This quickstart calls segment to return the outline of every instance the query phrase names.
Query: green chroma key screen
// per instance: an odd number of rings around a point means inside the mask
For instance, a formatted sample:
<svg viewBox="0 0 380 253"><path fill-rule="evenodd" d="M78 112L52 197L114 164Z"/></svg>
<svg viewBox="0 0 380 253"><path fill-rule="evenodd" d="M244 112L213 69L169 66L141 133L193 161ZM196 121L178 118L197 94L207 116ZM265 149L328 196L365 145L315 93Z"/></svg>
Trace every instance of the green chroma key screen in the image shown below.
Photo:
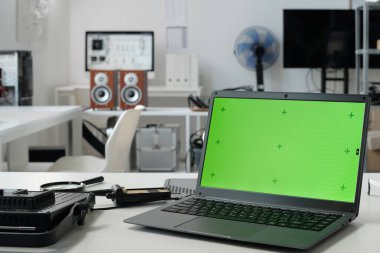
<svg viewBox="0 0 380 253"><path fill-rule="evenodd" d="M212 113L202 174L201 187L207 187L246 191L346 202L354 202L356 190L365 107L365 103L317 101L252 99L236 98L215 98Z"/></svg>

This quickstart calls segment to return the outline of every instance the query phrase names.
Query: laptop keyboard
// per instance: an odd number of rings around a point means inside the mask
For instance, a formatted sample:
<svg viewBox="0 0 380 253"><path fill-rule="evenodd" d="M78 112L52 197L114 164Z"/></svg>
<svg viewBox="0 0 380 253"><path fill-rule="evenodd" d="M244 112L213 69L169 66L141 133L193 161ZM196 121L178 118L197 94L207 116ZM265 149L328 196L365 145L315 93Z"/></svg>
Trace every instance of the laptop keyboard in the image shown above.
<svg viewBox="0 0 380 253"><path fill-rule="evenodd" d="M341 215L313 212L294 210L268 207L253 205L249 205L227 202L211 200L193 198L163 209L163 211L216 218L221 219L232 220L252 223L299 229L315 231L321 231L336 220L341 217Z"/></svg>

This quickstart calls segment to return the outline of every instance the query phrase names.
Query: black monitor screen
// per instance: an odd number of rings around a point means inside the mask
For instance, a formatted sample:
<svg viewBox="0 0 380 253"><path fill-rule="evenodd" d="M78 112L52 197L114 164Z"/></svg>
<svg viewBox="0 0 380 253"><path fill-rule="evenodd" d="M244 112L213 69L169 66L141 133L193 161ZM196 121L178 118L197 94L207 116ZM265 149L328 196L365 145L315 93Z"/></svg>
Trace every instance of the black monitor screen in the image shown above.
<svg viewBox="0 0 380 253"><path fill-rule="evenodd" d="M284 10L284 67L287 68L355 68L355 10L299 10ZM376 39L380 38L375 35L380 35L379 31L380 21L380 12L376 11L371 11L370 20L370 47L376 47ZM380 57L375 56L370 58L370 67L375 68L380 68Z"/></svg>

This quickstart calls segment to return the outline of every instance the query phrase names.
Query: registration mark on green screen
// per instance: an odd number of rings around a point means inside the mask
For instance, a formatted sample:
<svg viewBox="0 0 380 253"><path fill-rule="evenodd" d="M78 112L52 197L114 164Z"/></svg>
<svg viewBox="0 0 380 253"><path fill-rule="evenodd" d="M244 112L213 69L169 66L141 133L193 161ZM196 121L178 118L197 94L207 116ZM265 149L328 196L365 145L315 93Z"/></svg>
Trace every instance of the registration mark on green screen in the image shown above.
<svg viewBox="0 0 380 253"><path fill-rule="evenodd" d="M201 187L209 187L236 190L337 201L353 203L355 198L365 107L365 103L317 101L279 100L228 98L215 98L212 113L202 174Z"/></svg>

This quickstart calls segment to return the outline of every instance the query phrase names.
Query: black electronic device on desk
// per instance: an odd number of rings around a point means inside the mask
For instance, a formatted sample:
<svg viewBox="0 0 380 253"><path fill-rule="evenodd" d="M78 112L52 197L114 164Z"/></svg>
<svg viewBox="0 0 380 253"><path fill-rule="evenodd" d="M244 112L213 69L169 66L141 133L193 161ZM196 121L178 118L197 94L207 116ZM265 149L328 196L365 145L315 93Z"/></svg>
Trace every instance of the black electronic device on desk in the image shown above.
<svg viewBox="0 0 380 253"><path fill-rule="evenodd" d="M86 216L95 204L95 196L91 193L71 193L46 191L44 192L23 190L0 190L0 246L6 246L29 247L40 247L50 245L55 243L70 229L76 224L82 226L85 222Z"/></svg>
<svg viewBox="0 0 380 253"><path fill-rule="evenodd" d="M114 201L116 205L120 206L124 206L137 204L147 202L162 200L167 200L171 199L171 193L169 189L165 188L149 188L131 189L127 189L116 184L111 187L112 192L107 194L106 198Z"/></svg>
<svg viewBox="0 0 380 253"><path fill-rule="evenodd" d="M194 111L208 111L209 105L208 99L204 100L197 96L189 95L187 99L188 104L189 108L190 108Z"/></svg>

